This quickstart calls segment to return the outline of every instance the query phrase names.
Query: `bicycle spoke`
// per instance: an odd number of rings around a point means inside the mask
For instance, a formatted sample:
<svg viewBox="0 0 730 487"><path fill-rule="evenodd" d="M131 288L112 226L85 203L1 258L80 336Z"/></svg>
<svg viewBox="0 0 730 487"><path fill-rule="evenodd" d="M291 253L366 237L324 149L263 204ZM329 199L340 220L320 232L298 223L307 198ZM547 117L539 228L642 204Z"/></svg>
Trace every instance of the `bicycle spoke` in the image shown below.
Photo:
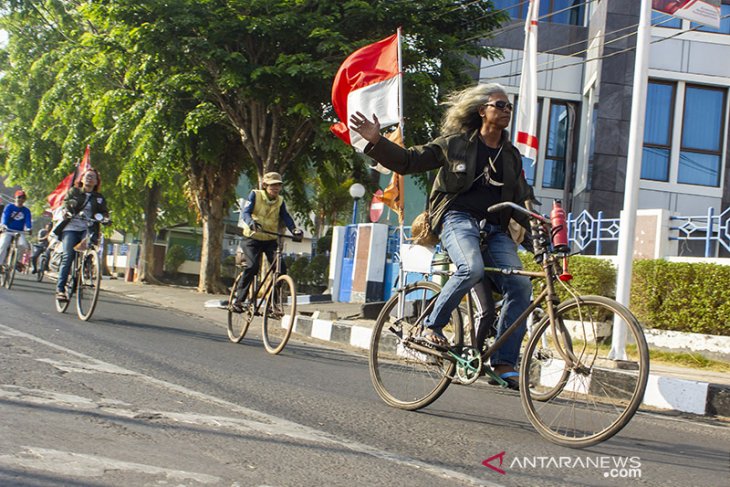
<svg viewBox="0 0 730 487"><path fill-rule="evenodd" d="M394 407L413 410L424 407L437 399L447 388L454 373L455 365L453 361L443 359L435 352L431 353L416 349L412 345L421 334L422 324L419 319L440 290L439 286L430 282L421 282L409 286L401 293L397 293L386 303L375 325L371 342L369 365L373 384L377 392L384 401ZM444 333L453 344L462 344L462 331L459 313L455 311L450 322L444 329Z"/></svg>
<svg viewBox="0 0 730 487"><path fill-rule="evenodd" d="M270 353L275 354L280 352L285 346L289 339L293 329L296 313L296 292L295 285L290 276L282 275L277 278L272 290L269 293L266 300L263 321L263 339L266 350Z"/></svg>
<svg viewBox="0 0 730 487"><path fill-rule="evenodd" d="M557 310L556 329L560 330L557 339L547 317L538 325L526 348L521 370L521 397L529 419L541 435L558 444L571 447L584 447L593 445L612 437L628 423L642 400L648 374L648 350L639 324L626 308L607 298L596 296L584 296L577 300L571 300L562 304ZM614 322L621 322L627 327L627 360L618 362L609 359L611 332ZM570 357L566 364L561 349Z"/></svg>

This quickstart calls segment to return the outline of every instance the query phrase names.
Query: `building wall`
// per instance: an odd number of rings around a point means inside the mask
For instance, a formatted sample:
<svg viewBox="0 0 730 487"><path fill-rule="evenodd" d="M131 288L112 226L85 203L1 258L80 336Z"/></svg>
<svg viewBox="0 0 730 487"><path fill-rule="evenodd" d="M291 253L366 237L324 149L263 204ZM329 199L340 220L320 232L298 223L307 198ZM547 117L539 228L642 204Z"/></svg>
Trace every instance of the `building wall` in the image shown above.
<svg viewBox="0 0 730 487"><path fill-rule="evenodd" d="M539 73L538 96L541 100L542 111L538 136L541 147L535 175L535 187L538 198L547 199L560 197L560 191L541 187L542 169L545 164L545 137L549 129L548 111L556 101L574 103L576 108L575 133L572 158L565 163L574 170L574 178L566 183L571 192L573 213L587 210L593 214L602 210L607 217L618 217L623 205L632 98L637 25L639 21L640 2L633 0L604 0L591 3L584 27L540 21L538 39L538 69L550 69L569 64L574 66ZM720 210L730 207L730 158L728 153L730 92L730 34L687 32L691 24L684 20L682 33L679 37L651 43L649 80L670 82L676 87L669 181L641 179L638 208L663 208L684 215L704 215L710 206ZM724 89L725 97L719 187L679 183L677 177L683 128L681 119L685 87L691 84ZM487 44L503 49L504 60L482 60L479 82L497 81L504 84L513 99L518 93L524 37L523 29L505 26ZM651 40L656 41L678 34L680 29L654 26ZM516 20L513 25L520 26L524 21ZM722 0L728 6L730 0Z"/></svg>

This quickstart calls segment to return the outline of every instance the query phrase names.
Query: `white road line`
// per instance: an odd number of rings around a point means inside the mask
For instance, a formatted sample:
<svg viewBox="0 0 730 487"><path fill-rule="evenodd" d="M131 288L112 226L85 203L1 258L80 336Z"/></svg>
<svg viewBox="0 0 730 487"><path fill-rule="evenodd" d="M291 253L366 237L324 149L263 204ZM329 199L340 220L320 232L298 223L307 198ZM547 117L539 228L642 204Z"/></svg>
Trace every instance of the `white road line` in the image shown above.
<svg viewBox="0 0 730 487"><path fill-rule="evenodd" d="M376 448L362 443L339 438L329 433L238 405L222 399L187 388L183 386L125 369L42 339L0 323L0 333L30 340L85 360L88 364L64 362L67 367L79 368L133 376L156 386L203 401L228 408L232 413L243 414L253 419L243 421L249 426L272 435L280 435L307 441L313 441L333 445L390 462L402 466L407 466L438 477L456 480L463 484L492 487L504 487L499 484L470 476L453 470L426 463L415 459Z"/></svg>
<svg viewBox="0 0 730 487"><path fill-rule="evenodd" d="M163 475L171 481L191 480L206 484L212 484L222 482L221 478L209 475L162 468L138 463L121 461L101 456L75 453L27 446L23 446L23 451L13 455L0 455L0 465L19 466L36 470L48 471L67 476L88 477L102 477L107 471L114 470L124 472L137 472L150 475Z"/></svg>

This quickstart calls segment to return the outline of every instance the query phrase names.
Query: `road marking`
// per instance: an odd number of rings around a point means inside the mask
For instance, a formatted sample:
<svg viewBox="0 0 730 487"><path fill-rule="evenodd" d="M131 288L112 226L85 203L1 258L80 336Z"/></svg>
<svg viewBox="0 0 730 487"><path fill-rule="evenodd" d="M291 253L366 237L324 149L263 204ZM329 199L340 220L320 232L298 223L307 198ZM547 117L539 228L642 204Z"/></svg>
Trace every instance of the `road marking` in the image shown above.
<svg viewBox="0 0 730 487"><path fill-rule="evenodd" d="M13 455L0 455L0 465L15 466L19 465L26 468L53 472L61 475L83 477L103 477L106 472L113 470L124 472L137 472L150 475L163 475L169 479L176 481L191 480L206 484L212 484L221 482L222 478L209 475L162 468L138 463L121 461L101 456L75 453L27 446L23 446L23 451Z"/></svg>
<svg viewBox="0 0 730 487"><path fill-rule="evenodd" d="M242 420L238 423L267 434L285 436L306 441L313 441L337 446L358 453L363 454L402 466L406 466L439 477L458 481L463 484L492 487L504 487L500 484L470 476L460 472L430 464L402 455L389 452L359 442L342 439L327 432L241 406L211 395L205 394L174 383L168 382L105 362L5 325L0 324L0 333L7 335L27 339L84 360L86 363L71 361L56 362L60 366L72 369L80 369L85 372L95 371L132 376L162 388L199 400L227 408L233 413L245 415L251 418ZM54 361L42 359L53 365Z"/></svg>

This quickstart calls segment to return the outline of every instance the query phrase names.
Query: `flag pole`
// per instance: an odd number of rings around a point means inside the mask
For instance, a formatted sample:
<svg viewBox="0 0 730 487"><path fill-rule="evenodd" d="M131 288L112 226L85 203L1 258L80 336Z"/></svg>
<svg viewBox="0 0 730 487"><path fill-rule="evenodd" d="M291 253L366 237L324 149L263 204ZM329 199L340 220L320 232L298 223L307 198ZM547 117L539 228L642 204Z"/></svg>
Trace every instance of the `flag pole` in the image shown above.
<svg viewBox="0 0 730 487"><path fill-rule="evenodd" d="M397 52L398 74L399 78L398 85L398 98L399 128L401 132L401 137L405 145L404 119L403 116L403 84L402 61L402 29L399 25L397 29ZM402 176L398 174L398 206L401 210L397 212L399 223L399 253L402 247L405 240L404 235L404 206L403 201L404 195L402 189ZM399 260L399 282L401 287L405 287L405 282L406 274L403 268L402 261L402 257ZM400 300L399 309L399 316L403 316L404 304L404 300Z"/></svg>
<svg viewBox="0 0 730 487"><path fill-rule="evenodd" d="M630 131L628 148L623 210L620 215L620 223L617 265L616 300L628 308L630 301L633 249L640 180L641 159L643 146L648 75L648 61L651 33L650 29L651 5L650 0L640 0L640 19L637 32L636 56L634 70ZM612 332L612 347L609 356L611 360L626 360L626 325L616 317Z"/></svg>

